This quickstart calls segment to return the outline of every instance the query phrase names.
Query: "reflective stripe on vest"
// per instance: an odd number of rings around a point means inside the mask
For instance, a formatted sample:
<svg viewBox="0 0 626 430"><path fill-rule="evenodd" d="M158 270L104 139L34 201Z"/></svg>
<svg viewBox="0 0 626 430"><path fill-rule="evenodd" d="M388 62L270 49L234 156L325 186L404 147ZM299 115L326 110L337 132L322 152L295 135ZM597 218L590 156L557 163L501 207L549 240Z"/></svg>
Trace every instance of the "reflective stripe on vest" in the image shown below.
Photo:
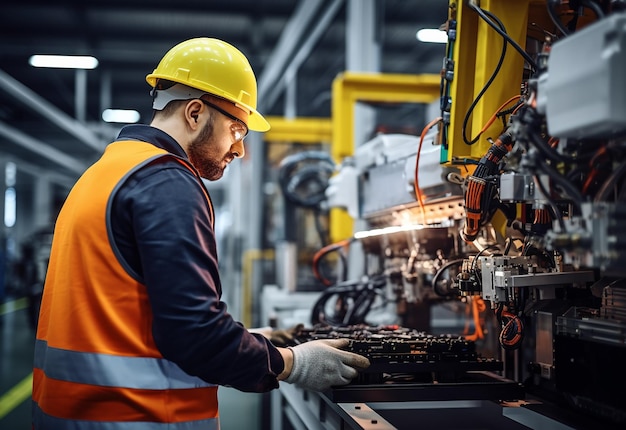
<svg viewBox="0 0 626 430"><path fill-rule="evenodd" d="M34 367L40 369L46 369L44 373L49 378L65 381L102 386L156 390L197 388L214 386L197 377L190 376L169 360L156 358L114 356L106 354L88 353L71 351L49 347L45 341L37 340L35 346Z"/></svg>
<svg viewBox="0 0 626 430"><path fill-rule="evenodd" d="M217 418L177 423L134 422L87 421L85 420L69 420L56 418L46 414L33 401L33 421L35 428L62 430L220 430L219 421Z"/></svg>

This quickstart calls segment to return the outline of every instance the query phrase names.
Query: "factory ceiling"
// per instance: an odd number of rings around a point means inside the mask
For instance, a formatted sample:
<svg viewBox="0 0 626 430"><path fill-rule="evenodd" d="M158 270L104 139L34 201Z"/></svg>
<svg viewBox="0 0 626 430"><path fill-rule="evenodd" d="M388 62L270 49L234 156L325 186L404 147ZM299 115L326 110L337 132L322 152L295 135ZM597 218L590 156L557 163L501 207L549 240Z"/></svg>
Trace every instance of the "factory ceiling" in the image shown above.
<svg viewBox="0 0 626 430"><path fill-rule="evenodd" d="M106 144L115 136L121 125L101 121L101 112L107 108L139 110L141 123L149 123L151 114L149 88L145 79L168 49L186 38L202 36L221 38L235 45L247 55L259 81L259 107L265 115L285 116L287 100L293 100L290 109L296 116L329 118L331 114L331 85L334 78L346 68L347 0L189 0L182 2L167 0L93 0L77 1L24 0L4 3L0 17L0 153L5 160L14 160L31 175L44 174L57 175L70 181L99 156ZM422 28L436 28L446 21L448 1L444 0L379 0L376 4L378 19L375 32L381 46L380 71L384 73L439 73L445 49L443 45L422 43L416 40L416 31ZM34 54L92 55L100 61L98 67L87 71L35 68L29 65L29 57ZM294 99L284 97L286 70L294 71Z"/></svg>

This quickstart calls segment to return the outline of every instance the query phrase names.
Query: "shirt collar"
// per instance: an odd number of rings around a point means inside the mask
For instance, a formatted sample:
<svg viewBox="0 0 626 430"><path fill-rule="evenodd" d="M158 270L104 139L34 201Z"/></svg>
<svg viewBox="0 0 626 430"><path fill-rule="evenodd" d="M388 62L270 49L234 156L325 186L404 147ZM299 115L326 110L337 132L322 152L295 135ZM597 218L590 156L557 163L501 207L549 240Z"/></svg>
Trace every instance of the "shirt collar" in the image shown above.
<svg viewBox="0 0 626 430"><path fill-rule="evenodd" d="M136 124L125 126L121 129L116 141L131 140L137 140L150 143L173 154L181 157L187 159L187 156L185 152L175 139L165 132L157 128L148 125Z"/></svg>

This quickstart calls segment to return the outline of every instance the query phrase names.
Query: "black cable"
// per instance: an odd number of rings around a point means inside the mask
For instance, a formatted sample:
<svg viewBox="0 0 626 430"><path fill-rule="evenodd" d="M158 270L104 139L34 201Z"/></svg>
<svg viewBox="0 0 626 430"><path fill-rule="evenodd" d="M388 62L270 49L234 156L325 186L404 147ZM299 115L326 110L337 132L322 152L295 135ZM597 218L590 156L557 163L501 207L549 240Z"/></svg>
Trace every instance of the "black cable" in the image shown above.
<svg viewBox="0 0 626 430"><path fill-rule="evenodd" d="M549 17L558 29L563 35L568 35L570 32L565 27L557 15L555 8L558 5L560 5L560 0L548 0L547 5L547 9Z"/></svg>
<svg viewBox="0 0 626 430"><path fill-rule="evenodd" d="M439 289L438 282L440 277L446 270L452 266L457 265L463 263L464 259L457 259L449 261L439 268L433 277L431 283L434 292L438 295L443 297L447 297L452 294L449 292L444 292Z"/></svg>
<svg viewBox="0 0 626 430"><path fill-rule="evenodd" d="M376 297L380 295L382 289L386 284L386 277L383 275L378 275L365 280L349 281L339 283L326 289L318 299L312 308L311 321L312 325L321 323L333 326L345 326L365 323L365 318L371 309ZM335 311L331 314L327 313L325 308L330 299L334 297L338 297L335 303ZM341 305L337 310L337 304Z"/></svg>
<svg viewBox="0 0 626 430"><path fill-rule="evenodd" d="M602 9L598 4L591 0L582 0L581 2L583 5L585 7L592 10L596 16L598 18L602 18L606 15Z"/></svg>
<svg viewBox="0 0 626 430"><path fill-rule="evenodd" d="M616 186L618 182L626 173L626 164L622 163L611 175L607 180L603 183L594 200L595 202L599 202L608 199L610 193L612 189Z"/></svg>
<svg viewBox="0 0 626 430"><path fill-rule="evenodd" d="M346 281L347 277L348 267L347 258L343 251L344 246L353 242L355 238L350 238L348 242L340 242L334 245L328 245L324 251L323 247L314 258L312 264L312 268L316 278L326 285L330 285L331 282L327 277L322 274L321 270L322 264L327 256L333 252L337 252L341 260L342 271L341 282Z"/></svg>
<svg viewBox="0 0 626 430"><path fill-rule="evenodd" d="M560 162L576 164L583 163L587 160L585 158L573 156L569 156L560 153L553 148L546 142L537 133L529 132L530 141L544 156L552 161L556 162Z"/></svg>
<svg viewBox="0 0 626 430"><path fill-rule="evenodd" d="M503 44L499 60L493 72L490 77L472 103L468 109L464 118L462 126L462 136L465 143L470 146L477 142L480 138L480 134L473 139L468 139L466 134L466 130L469 119L473 112L478 102L482 97L493 82L495 78L499 72L501 68L505 58L507 45L507 41L503 39ZM498 24L504 28L503 24L498 20Z"/></svg>
<svg viewBox="0 0 626 430"><path fill-rule="evenodd" d="M537 71L537 66L535 62L516 41L511 38L506 32L500 20L490 12L482 9L475 4L473 0L468 0L468 6L472 9L490 26L508 42L512 45L515 50L522 56L529 65L533 71ZM498 25L497 27L493 21L497 21Z"/></svg>
<svg viewBox="0 0 626 430"><path fill-rule="evenodd" d="M315 227L320 239L321 247L326 247L329 243L329 234L328 230L322 223L322 218L324 215L323 211L318 209L314 209L314 217Z"/></svg>
<svg viewBox="0 0 626 430"><path fill-rule="evenodd" d="M524 326L521 318L516 315L505 313L501 314L502 319L506 321L499 335L499 342L502 347L507 350L512 350L517 349L521 346L524 336Z"/></svg>
<svg viewBox="0 0 626 430"><path fill-rule="evenodd" d="M548 175L553 182L566 193L575 205L579 208L584 200L582 195L567 179L560 175L557 171L553 169L543 160L538 157L535 157L535 160L540 171Z"/></svg>
<svg viewBox="0 0 626 430"><path fill-rule="evenodd" d="M279 176L278 181L285 196L289 201L297 205L310 208L317 207L325 198L324 192L328 185L328 180L334 171L335 165L333 160L328 153L320 151L304 151L285 157L281 162L279 166ZM308 195L297 192L308 186L311 190Z"/></svg>

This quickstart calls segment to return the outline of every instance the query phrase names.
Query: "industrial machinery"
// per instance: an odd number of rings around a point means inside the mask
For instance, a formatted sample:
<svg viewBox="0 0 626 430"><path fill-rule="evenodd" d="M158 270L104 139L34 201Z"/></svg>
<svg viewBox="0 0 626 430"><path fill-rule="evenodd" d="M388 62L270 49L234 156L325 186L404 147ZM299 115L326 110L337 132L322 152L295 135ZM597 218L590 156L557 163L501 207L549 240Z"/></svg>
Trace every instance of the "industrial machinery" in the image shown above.
<svg viewBox="0 0 626 430"><path fill-rule="evenodd" d="M326 191L329 206L343 208L356 220L353 235L321 249L313 263L315 272L326 287L312 309L312 328L302 334L300 341L323 336L350 337L352 351L364 353L386 377L367 375L329 395L336 400L359 402L472 399L510 401L557 421L528 423L532 428L624 428L626 420L626 232L620 221L626 210L626 2L603 0L473 0L449 2L449 16L444 26L449 38L441 75L440 116L427 124L421 136L380 135L355 147L354 155L342 160ZM423 360L429 353L425 338L449 344L461 341L465 352ZM333 276L315 271L320 261L335 252L342 253ZM486 370L495 377L476 386L465 385L470 374ZM445 363L455 376L441 379L435 368ZM457 388L444 392L447 382Z"/></svg>
<svg viewBox="0 0 626 430"><path fill-rule="evenodd" d="M372 347L371 328L375 326L378 349L418 342L416 331L469 343L474 359L462 354L451 360L459 371L471 370L467 364L478 357L494 375L495 391L478 398L460 382L455 392L471 398L524 401L527 408L537 403L553 405L565 415L586 417L599 428L622 428L626 423L626 255L626 229L620 221L626 212L626 2L605 0L471 1L451 1L445 28L449 38L441 75L440 118L433 118L420 136L381 135L356 147L353 155L342 161L326 192L329 206L344 208L356 221L354 235L322 249L313 264L336 252L341 253L334 276L316 272L326 288L313 308L308 338L321 333L353 337L352 349L372 355L376 349L363 350L362 325L371 332L366 344ZM353 401L380 401L386 391L394 400L418 401L424 387L412 392L407 379L397 392L393 384L365 389L363 378L353 386L333 391L337 399L351 393ZM423 357L424 350L400 357L394 348L391 353L375 356L377 365L405 363L400 374L416 367L415 356ZM411 333L384 332L391 325ZM582 420L566 428L587 428ZM508 384L509 391L501 391L503 381ZM419 383L438 384L434 378Z"/></svg>

